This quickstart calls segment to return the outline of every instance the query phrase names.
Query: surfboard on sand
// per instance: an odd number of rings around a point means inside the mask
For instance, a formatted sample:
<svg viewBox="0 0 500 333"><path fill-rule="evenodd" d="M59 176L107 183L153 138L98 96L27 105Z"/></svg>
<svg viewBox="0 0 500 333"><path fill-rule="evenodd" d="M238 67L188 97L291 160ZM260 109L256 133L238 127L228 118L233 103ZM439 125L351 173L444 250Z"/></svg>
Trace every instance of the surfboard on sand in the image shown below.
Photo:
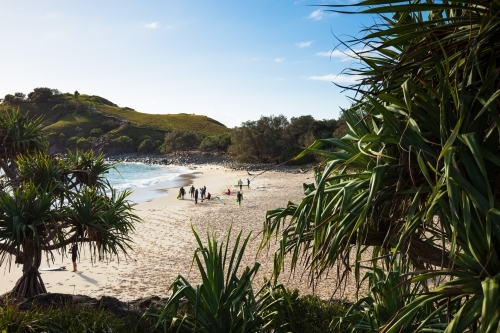
<svg viewBox="0 0 500 333"><path fill-rule="evenodd" d="M225 202L218 196L216 196L216 199L220 202L225 205Z"/></svg>
<svg viewBox="0 0 500 333"><path fill-rule="evenodd" d="M59 271L66 270L65 266L58 266L56 267L40 268L38 269L41 271Z"/></svg>

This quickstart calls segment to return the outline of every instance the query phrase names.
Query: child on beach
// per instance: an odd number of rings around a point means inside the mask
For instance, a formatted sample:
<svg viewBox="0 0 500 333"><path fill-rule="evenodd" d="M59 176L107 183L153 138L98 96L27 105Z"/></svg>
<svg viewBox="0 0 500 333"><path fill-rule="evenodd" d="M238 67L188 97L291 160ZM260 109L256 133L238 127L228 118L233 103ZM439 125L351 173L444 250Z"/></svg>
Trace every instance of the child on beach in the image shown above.
<svg viewBox="0 0 500 333"><path fill-rule="evenodd" d="M241 206L241 202L243 199L243 194L239 191L238 190L237 197L237 201L239 204L239 206Z"/></svg>

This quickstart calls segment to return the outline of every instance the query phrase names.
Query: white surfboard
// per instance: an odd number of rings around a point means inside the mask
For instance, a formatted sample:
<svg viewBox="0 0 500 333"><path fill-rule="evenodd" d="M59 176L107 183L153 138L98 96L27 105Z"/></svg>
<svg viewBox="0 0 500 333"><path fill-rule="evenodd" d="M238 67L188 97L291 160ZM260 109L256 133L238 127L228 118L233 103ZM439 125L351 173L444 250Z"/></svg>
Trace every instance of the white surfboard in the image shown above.
<svg viewBox="0 0 500 333"><path fill-rule="evenodd" d="M59 266L57 267L40 268L38 269L41 271L59 271L66 270L65 266Z"/></svg>

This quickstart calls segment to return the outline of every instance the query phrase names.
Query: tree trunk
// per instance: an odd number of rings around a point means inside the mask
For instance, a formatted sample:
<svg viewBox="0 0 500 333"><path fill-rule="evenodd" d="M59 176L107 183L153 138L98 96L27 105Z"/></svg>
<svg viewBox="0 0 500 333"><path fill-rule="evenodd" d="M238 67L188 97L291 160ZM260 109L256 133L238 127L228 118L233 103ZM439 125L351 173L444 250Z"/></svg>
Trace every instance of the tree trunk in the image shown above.
<svg viewBox="0 0 500 333"><path fill-rule="evenodd" d="M41 264L42 252L40 247L32 239L23 244L23 252L24 256L23 269L23 275L17 282L11 293L13 297L20 299L32 297L47 292L38 270Z"/></svg>

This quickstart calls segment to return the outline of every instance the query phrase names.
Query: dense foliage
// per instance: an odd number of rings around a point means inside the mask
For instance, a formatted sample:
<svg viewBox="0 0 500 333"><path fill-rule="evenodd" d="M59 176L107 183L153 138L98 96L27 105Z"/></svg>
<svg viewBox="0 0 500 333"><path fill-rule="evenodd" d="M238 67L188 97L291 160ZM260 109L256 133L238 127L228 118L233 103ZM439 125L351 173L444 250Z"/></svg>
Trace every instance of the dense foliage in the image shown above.
<svg viewBox="0 0 500 333"><path fill-rule="evenodd" d="M285 333L337 333L344 332L348 325L342 324L335 326L331 324L333 318L341 317L345 315L347 308L343 303L324 300L314 295L299 295L298 289L292 290L280 290L276 292L270 300L278 299L282 299L279 309L266 332Z"/></svg>
<svg viewBox="0 0 500 333"><path fill-rule="evenodd" d="M356 89L360 92L352 107L343 112L350 131L341 139L318 140L306 150L327 158L315 174L315 183L305 186L305 198L300 202L268 213L265 228L265 242L279 231L281 247L276 254L276 274L278 274L286 257L290 257L293 269L302 254L309 264L311 277L320 277L336 264L340 266L339 280L351 271L361 285L361 256L371 249L372 263L365 263L371 288L360 300L363 310L352 309L351 316L343 320L353 322L352 330L372 332L498 332L500 319L500 121L499 114L500 6L497 1L402 1L367 1L354 5L355 12L378 13L380 20L366 30L367 36L347 43L365 66L351 69L351 73L364 77ZM326 144L338 147L337 152L322 149Z"/></svg>
<svg viewBox="0 0 500 333"><path fill-rule="evenodd" d="M234 128L231 134L231 145L228 152L237 160L246 162L250 161L269 162L285 162L298 154L301 150L314 142L314 140L323 138L330 137L337 128L338 120L316 120L311 116L292 117L290 121L283 115L275 116L262 116L258 121L249 121L245 122L239 127Z"/></svg>

